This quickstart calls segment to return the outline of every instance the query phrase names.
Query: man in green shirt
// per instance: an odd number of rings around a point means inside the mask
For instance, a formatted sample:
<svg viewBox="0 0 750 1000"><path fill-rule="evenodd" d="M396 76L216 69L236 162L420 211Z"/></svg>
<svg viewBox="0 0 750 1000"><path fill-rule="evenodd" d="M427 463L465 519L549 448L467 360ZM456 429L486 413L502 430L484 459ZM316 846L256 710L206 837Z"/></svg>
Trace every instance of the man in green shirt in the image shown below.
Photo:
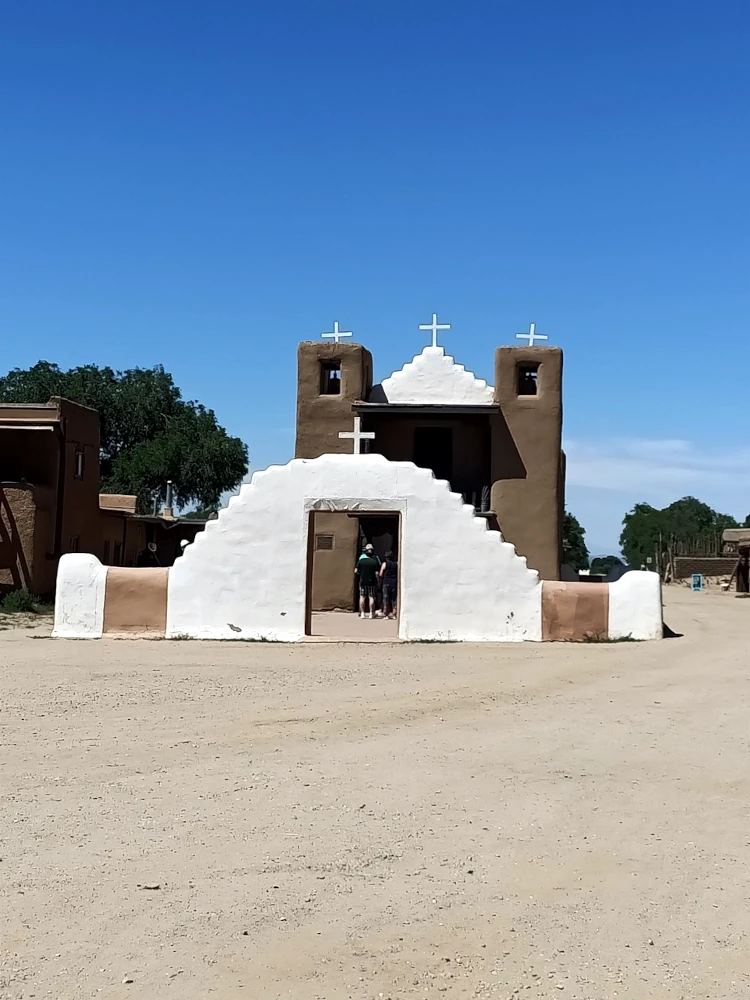
<svg viewBox="0 0 750 1000"><path fill-rule="evenodd" d="M373 618L374 614L377 585L377 576L380 566L380 560L375 556L373 546L369 543L365 548L364 554L360 556L355 571L358 575L359 589L359 598L360 618Z"/></svg>

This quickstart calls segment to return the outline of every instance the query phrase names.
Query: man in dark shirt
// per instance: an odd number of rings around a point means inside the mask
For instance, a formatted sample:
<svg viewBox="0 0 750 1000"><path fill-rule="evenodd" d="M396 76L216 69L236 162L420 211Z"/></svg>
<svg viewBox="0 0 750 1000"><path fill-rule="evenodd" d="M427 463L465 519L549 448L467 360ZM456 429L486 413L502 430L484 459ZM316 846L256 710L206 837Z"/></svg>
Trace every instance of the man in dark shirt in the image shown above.
<svg viewBox="0 0 750 1000"><path fill-rule="evenodd" d="M373 546L369 543L365 548L364 555L359 558L355 571L358 575L359 587L359 596L360 618L374 618L375 599L377 584L377 577L380 566L380 562L374 553Z"/></svg>
<svg viewBox="0 0 750 1000"><path fill-rule="evenodd" d="M382 584L383 604L383 612L387 618L396 618L397 594L398 564L393 552L388 550L380 569L380 576Z"/></svg>

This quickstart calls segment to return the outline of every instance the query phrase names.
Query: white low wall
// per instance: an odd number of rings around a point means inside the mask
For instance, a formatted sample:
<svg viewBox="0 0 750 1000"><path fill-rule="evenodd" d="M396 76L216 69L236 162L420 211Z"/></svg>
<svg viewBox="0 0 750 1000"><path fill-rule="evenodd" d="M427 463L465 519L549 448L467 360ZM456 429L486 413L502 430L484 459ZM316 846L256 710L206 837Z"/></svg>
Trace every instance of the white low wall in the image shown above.
<svg viewBox="0 0 750 1000"><path fill-rule="evenodd" d="M609 625L608 634L610 640L628 638L635 640L648 640L663 638L663 622L661 581L658 573L643 571L632 571L626 573L617 581L609 585Z"/></svg>
<svg viewBox="0 0 750 1000"><path fill-rule="evenodd" d="M543 590L537 573L494 531L442 481L410 463L393 463L378 455L326 455L314 460L299 460L258 473L192 543L168 573L166 636L208 639L258 639L297 641L305 636L309 547L308 532L312 511L389 512L401 515L400 548L399 637L406 640L541 641ZM53 636L69 638L102 637L108 568L91 555L70 553L60 559ZM662 637L661 585L657 573L629 572L608 588L608 639L657 639ZM565 614L575 621L575 602ZM108 597L117 604L116 587Z"/></svg>
<svg viewBox="0 0 750 1000"><path fill-rule="evenodd" d="M71 553L62 556L59 563L57 578L53 637L72 638L100 638L103 633L104 606L107 569L93 554Z"/></svg>

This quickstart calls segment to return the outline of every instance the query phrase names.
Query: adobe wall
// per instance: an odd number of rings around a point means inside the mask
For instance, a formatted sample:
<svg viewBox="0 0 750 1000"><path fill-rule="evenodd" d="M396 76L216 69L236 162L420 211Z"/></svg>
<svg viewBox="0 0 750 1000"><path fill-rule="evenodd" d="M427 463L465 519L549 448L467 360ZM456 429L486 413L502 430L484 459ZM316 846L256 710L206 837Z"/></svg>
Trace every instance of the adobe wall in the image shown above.
<svg viewBox="0 0 750 1000"><path fill-rule="evenodd" d="M561 492L563 488L561 470L562 404L562 352L559 348L501 347L496 350L495 401L500 404L502 413L493 418L492 451L492 503L503 535L545 580L559 580L561 539ZM537 396L518 395L517 375L518 365L539 364Z"/></svg>
<svg viewBox="0 0 750 1000"><path fill-rule="evenodd" d="M0 593L23 588L36 593L34 573L35 545L36 505L33 486L22 484L2 484L0 488Z"/></svg>
<svg viewBox="0 0 750 1000"><path fill-rule="evenodd" d="M296 439L295 458L316 458L324 454L346 454L352 452L352 441L338 438L339 431L352 429L353 423L352 403L366 398L372 384L372 355L359 343L301 342L298 347L298 374ZM321 364L327 361L339 361L341 365L341 393L337 395L324 395L320 393Z"/></svg>
<svg viewBox="0 0 750 1000"><path fill-rule="evenodd" d="M144 570L106 568L91 555L69 554L60 561L54 633L56 637L96 638L113 629L162 635L163 579L167 578L165 636L185 638L296 641L305 638L310 511L398 512L401 518L399 638L412 640L501 641L656 639L662 636L661 582L655 573L632 571L610 585L570 584L540 580L515 550L433 475L408 463L392 463L377 455L329 456L316 460L300 460L256 474L170 569L159 576Z"/></svg>
<svg viewBox="0 0 750 1000"><path fill-rule="evenodd" d="M34 495L36 506L36 517L34 543L34 582L32 592L41 597L51 597L54 593L57 570L57 560L51 557L54 549L55 529L56 494L55 488L35 486Z"/></svg>
<svg viewBox="0 0 750 1000"><path fill-rule="evenodd" d="M359 523L357 517L349 517L344 514L319 511L314 514L313 535L333 535L333 550L316 549L313 539L312 568L312 611L320 611L338 609L353 610L355 589L354 582L354 569L358 553Z"/></svg>
<svg viewBox="0 0 750 1000"><path fill-rule="evenodd" d="M99 515L99 457L100 441L98 412L65 399L54 399L58 405L65 438L65 467L61 538L60 543L61 552L71 551L74 539L78 539L78 551L102 554L101 525ZM82 479L76 478L76 454L79 449L83 450L84 464Z"/></svg>
<svg viewBox="0 0 750 1000"><path fill-rule="evenodd" d="M119 567L111 567L107 570L102 625L103 634L131 634L164 636L166 627L168 568L156 568L132 570Z"/></svg>
<svg viewBox="0 0 750 1000"><path fill-rule="evenodd" d="M701 574L706 577L730 577L737 565L738 557L708 557L676 556L674 560L676 579L688 579L694 574Z"/></svg>

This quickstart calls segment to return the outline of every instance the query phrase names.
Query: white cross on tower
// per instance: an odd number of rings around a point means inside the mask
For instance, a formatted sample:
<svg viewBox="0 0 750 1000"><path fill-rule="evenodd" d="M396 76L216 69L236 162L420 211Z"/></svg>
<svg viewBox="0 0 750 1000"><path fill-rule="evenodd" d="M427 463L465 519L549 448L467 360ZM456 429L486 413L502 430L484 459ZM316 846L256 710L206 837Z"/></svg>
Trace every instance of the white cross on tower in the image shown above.
<svg viewBox="0 0 750 1000"><path fill-rule="evenodd" d="M360 416L354 416L354 432L339 432L338 436L342 439L352 439L354 444L354 454L361 454L361 449L360 445L363 440L372 440L376 437L374 432L363 432L361 429L361 420Z"/></svg>
<svg viewBox="0 0 750 1000"><path fill-rule="evenodd" d="M535 334L535 323L530 323L529 333L520 333L516 334L516 338L528 339L529 343L529 346L533 346L535 340L544 340L548 339L548 335Z"/></svg>
<svg viewBox="0 0 750 1000"><path fill-rule="evenodd" d="M450 324L438 324L437 314L433 313L432 324L420 325L418 329L432 332L432 346L433 348L438 346L437 341L437 334L439 330L446 330L450 329Z"/></svg>
<svg viewBox="0 0 750 1000"><path fill-rule="evenodd" d="M351 337L353 332L348 332L340 331L338 321L334 321L334 328L333 332L325 332L321 334L324 339L332 339L337 343L339 343L341 337Z"/></svg>

